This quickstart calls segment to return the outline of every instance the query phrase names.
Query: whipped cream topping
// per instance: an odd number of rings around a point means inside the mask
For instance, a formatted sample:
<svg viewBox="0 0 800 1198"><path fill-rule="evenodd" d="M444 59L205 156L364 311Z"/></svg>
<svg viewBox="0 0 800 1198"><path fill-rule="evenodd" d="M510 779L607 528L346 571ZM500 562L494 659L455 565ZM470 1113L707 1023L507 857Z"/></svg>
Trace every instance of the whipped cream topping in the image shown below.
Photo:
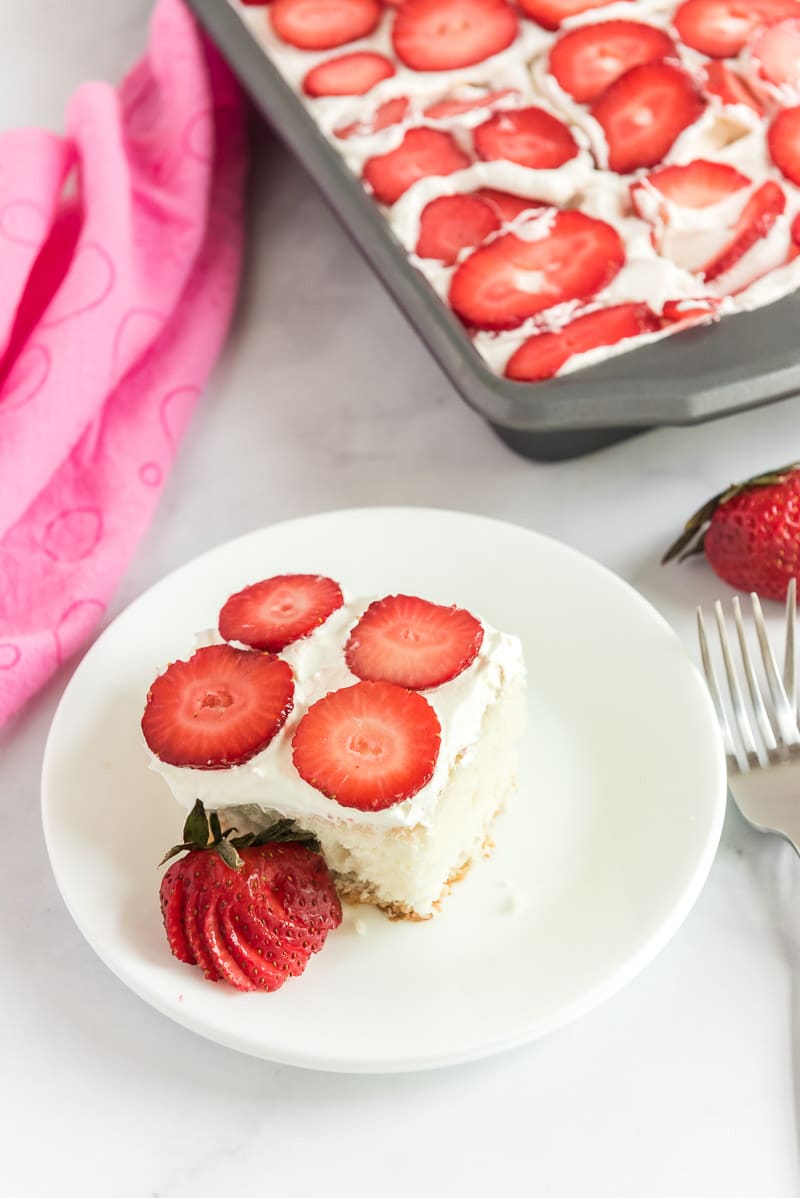
<svg viewBox="0 0 800 1198"><path fill-rule="evenodd" d="M330 692L359 682L347 667L343 653L350 631L373 599L350 598L315 632L287 647L280 655L292 666L295 683L293 711L267 748L242 765L222 770L199 770L166 764L149 751L150 767L166 781L178 803L188 811L199 797L210 811L251 804L296 820L311 815L383 829L429 826L454 764L472 749L479 737L484 713L506 686L525 673L520 639L500 632L483 622L484 634L480 651L473 663L452 681L421 693L435 710L441 726L441 745L433 776L427 785L407 800L379 812L364 812L341 805L303 781L292 763L291 742L298 723L310 705ZM217 631L208 631L197 636L195 647L221 642Z"/></svg>
<svg viewBox="0 0 800 1198"><path fill-rule="evenodd" d="M652 241L653 226L631 208L630 183L648 171L622 176L606 169L607 148L603 131L587 110L563 90L548 69L548 52L557 36L570 28L610 20L633 20L651 24L671 34L675 0L625 0L585 11L564 21L559 32L548 32L520 15L520 34L510 47L478 64L454 71L415 72L396 62L397 72L362 96L309 98L302 94L302 78L316 64L346 52L371 49L396 60L390 44L394 10L389 7L372 36L320 54L296 49L282 42L273 32L265 10L228 0L311 113L315 121L358 177L368 159L397 148L409 128L420 124L447 131L472 155L471 130L498 110L538 105L568 124L579 147L578 155L555 170L535 170L507 161L478 161L448 176L419 179L385 212L390 227L412 262L445 302L456 265L473 251L465 249L454 266L416 256L422 210L433 198L491 187L566 208L577 208L614 226L626 246L626 263L610 284L586 302L565 303L545 311L507 332L474 331L471 341L493 371L502 374L511 355L532 333L558 330L578 313L629 302L645 302L658 314L666 300L715 299L717 318L772 303L800 286L800 258L787 262L791 245L790 224L800 209L800 191L772 164L766 144L766 122L746 104L725 104L713 95L700 118L681 133L660 165L685 164L699 158L727 164L751 178L753 185L708 208L687 210L660 199L669 233ZM729 271L708 283L695 271L725 247L749 197L768 178L777 181L786 196L786 207L766 236L758 239ZM570 357L559 373L568 373L675 333L676 326ZM343 140L335 131L360 123L363 130L382 103L402 95L411 101L402 121L377 132L357 132ZM423 110L441 99L471 99L492 91L509 91L505 96L471 112L440 119L426 117ZM738 65L753 75L752 84L770 106L799 100L757 80L757 66L745 50ZM706 58L676 41L677 53L684 68L699 81ZM534 211L506 223L487 242L510 231L524 237L527 224L538 219Z"/></svg>

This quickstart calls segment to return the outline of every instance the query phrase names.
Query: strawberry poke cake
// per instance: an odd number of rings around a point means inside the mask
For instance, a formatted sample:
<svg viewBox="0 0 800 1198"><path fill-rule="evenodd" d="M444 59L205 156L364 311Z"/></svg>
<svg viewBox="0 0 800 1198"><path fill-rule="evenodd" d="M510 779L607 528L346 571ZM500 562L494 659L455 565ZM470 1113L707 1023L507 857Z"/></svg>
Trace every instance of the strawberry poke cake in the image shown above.
<svg viewBox="0 0 800 1198"><path fill-rule="evenodd" d="M276 0L268 4L228 0L374 200L412 262L462 323L475 348L494 372L520 382L532 382L577 369L684 329L773 302L800 286L800 0L639 0L611 3L595 0Z"/></svg>
<svg viewBox="0 0 800 1198"><path fill-rule="evenodd" d="M190 656L173 662L153 680L146 697L142 729L152 769L164 779L178 803L190 813L182 848L190 853L208 847L255 872L254 894L288 841L314 842L336 887L322 892L328 918L336 896L376 905L394 918L428 919L449 889L490 846L492 823L515 787L518 746L525 722L525 669L520 642L463 609L408 595L350 599L330 577L279 575L247 586L224 602L216 629L198 636ZM167 907L182 909L171 882L161 900L174 954L195 964L208 964L209 947L191 948L178 915L169 921ZM212 928L215 945L253 938L245 925L233 926L224 904ZM194 940L199 943L198 914L192 905ZM252 895L240 899L244 920ZM276 902L285 915L286 895ZM297 885L294 872L284 889Z"/></svg>

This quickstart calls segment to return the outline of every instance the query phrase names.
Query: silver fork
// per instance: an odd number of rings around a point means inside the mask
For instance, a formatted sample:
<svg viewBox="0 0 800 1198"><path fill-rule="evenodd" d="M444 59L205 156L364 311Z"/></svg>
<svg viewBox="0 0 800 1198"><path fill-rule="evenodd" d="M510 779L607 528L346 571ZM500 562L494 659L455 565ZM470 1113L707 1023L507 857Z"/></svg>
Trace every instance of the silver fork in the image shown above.
<svg viewBox="0 0 800 1198"><path fill-rule="evenodd" d="M722 602L714 603L714 615L726 687L723 696L712 659L703 610L697 607L698 634L703 667L722 733L727 759L729 788L742 815L757 829L783 836L800 855L800 732L798 728L795 654L796 584L792 579L787 596L784 660L781 678L768 636L758 595L751 594L752 617L761 665L759 673L754 667L739 597L732 598L732 609L736 648L732 650ZM744 691L740 682L744 674Z"/></svg>

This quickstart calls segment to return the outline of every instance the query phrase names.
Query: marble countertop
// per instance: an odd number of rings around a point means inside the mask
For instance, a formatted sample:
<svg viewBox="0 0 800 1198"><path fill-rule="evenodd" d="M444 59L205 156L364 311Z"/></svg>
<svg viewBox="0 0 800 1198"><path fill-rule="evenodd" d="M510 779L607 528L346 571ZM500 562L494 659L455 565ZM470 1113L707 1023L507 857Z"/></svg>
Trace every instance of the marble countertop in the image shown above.
<svg viewBox="0 0 800 1198"><path fill-rule="evenodd" d="M85 944L60 899L45 856L39 813L39 770L46 732L73 661L0 736L5 849L0 877L0 956L3 962L0 1123L5 1193L21 1198L202 1198L248 1185L258 1193L298 1192L467 1195L523 1190L540 1198L794 1198L800 1190L798 1155L800 1068L800 866L789 847L750 831L732 810L707 886L680 932L645 973L592 1014L545 1040L481 1063L417 1075L345 1077L279 1067L225 1050L167 1021L119 983ZM702 563L662 570L657 559L685 516L721 485L798 455L800 398L699 428L654 431L584 459L548 466L512 455L454 392L294 163L265 130L257 140L246 278L230 343L186 437L157 515L110 607L109 619L169 569L235 534L282 519L326 509L378 503L444 506L494 515L555 536L606 564L632 583L672 622L693 653L693 606L726 591ZM39 122L58 129L65 100L78 81L92 75L116 78L143 44L148 2L75 0L69 6L1 0L0 127Z"/></svg>

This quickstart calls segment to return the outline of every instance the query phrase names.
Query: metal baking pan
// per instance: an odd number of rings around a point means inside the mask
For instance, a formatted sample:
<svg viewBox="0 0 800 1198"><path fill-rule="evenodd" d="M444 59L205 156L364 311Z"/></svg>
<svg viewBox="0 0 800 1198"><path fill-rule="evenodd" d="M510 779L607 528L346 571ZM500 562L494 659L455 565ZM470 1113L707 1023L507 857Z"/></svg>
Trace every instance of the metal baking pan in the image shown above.
<svg viewBox="0 0 800 1198"><path fill-rule="evenodd" d="M480 413L510 447L538 461L575 457L655 426L691 424L784 398L800 390L800 291L754 312L730 316L713 325L688 330L572 374L542 383L515 383L492 373L472 346L461 325L408 260L376 204L316 126L309 113L226 0L189 0L190 4L268 120L304 166L352 238L466 402Z"/></svg>

